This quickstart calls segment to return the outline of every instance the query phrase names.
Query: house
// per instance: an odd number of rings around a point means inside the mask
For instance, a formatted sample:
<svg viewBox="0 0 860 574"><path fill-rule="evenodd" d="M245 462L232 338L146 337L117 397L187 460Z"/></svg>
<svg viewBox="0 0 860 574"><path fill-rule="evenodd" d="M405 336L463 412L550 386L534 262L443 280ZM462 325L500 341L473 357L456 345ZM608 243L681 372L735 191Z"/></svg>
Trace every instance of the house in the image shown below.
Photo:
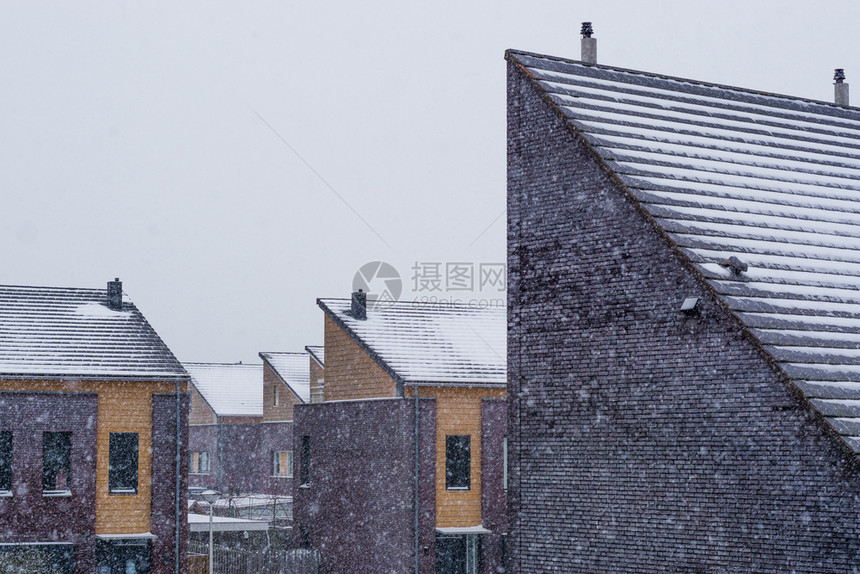
<svg viewBox="0 0 860 574"><path fill-rule="evenodd" d="M29 572L41 567L68 574L133 572L144 573L184 572L187 549L187 522L185 518L186 466L178 463L186 457L188 413L187 373L135 305L123 293L120 280L110 281L105 289L0 286L0 570L6 572L25 564Z"/></svg>
<svg viewBox="0 0 860 574"><path fill-rule="evenodd" d="M860 110L839 105L594 64L593 50L581 62L508 50L509 391L511 556L514 572L856 572L860 557L860 486L857 456L860 440ZM848 93L837 74L837 98Z"/></svg>
<svg viewBox="0 0 860 574"><path fill-rule="evenodd" d="M249 518L266 518L283 523L292 519L292 425L294 404L308 401L310 395L308 354L303 353L260 353L263 364L184 363L192 378L192 401L189 462L191 486L216 489L227 496L216 504L224 507L221 514Z"/></svg>
<svg viewBox="0 0 860 574"><path fill-rule="evenodd" d="M351 299L319 299L318 304L324 313L324 352L310 351L324 369L324 376L313 381L323 387L308 404L295 405L296 466L294 506L296 536L301 545L320 550L322 573L398 572L496 572L503 566L507 525L505 506L504 439L506 421L505 310L392 302L367 307L366 293L356 292Z"/></svg>

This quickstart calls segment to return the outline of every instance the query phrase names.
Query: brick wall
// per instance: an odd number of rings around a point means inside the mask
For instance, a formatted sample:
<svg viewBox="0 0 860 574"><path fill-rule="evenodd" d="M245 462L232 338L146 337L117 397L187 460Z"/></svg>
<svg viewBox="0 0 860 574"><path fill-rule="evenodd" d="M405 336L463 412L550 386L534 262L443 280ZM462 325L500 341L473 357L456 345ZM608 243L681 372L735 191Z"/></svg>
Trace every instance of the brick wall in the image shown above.
<svg viewBox="0 0 860 574"><path fill-rule="evenodd" d="M150 531L157 537L152 544L152 574L170 574L175 572L176 554L176 510L177 400L175 394L159 394L152 397L152 493L151 510L152 522ZM186 573L188 530L187 517L188 465L188 442L190 399L187 395L182 395L180 400L179 505L179 573Z"/></svg>
<svg viewBox="0 0 860 574"><path fill-rule="evenodd" d="M0 430L11 430L13 434L13 469L12 496L0 498L0 542L69 542L75 545L75 574L91 573L95 567L95 536L97 412L98 395L87 393L52 393L0 392ZM71 497L42 497L42 444L44 431L72 431Z"/></svg>
<svg viewBox="0 0 860 574"><path fill-rule="evenodd" d="M210 469L209 473L199 473L189 474L189 484L192 486L198 486L211 489L219 489L218 474L220 467L218 444L218 431L219 425L211 424L207 425L191 425L189 429L189 451L205 451L209 453ZM186 460L186 464L190 466L190 460Z"/></svg>
<svg viewBox="0 0 860 574"><path fill-rule="evenodd" d="M507 402L503 399L483 399L481 404L481 505L483 526L493 532L482 539L483 562L483 573L488 574L496 574L503 566L503 544L503 536L507 534L507 517L506 492L503 481L503 441L506 433L507 419Z"/></svg>
<svg viewBox="0 0 860 574"><path fill-rule="evenodd" d="M853 572L860 561L860 480L857 465L822 428L692 270L545 103L522 70L508 64L509 416L511 535L515 572ZM699 320L688 320L677 311L684 297L699 296L703 304Z"/></svg>
<svg viewBox="0 0 860 574"><path fill-rule="evenodd" d="M414 571L414 401L400 399L298 405L296 409L295 432L297 446L303 434L311 437L310 486L296 488L294 496L295 530L296 541L300 544L303 530L311 546L320 550L322 555L321 574L353 574ZM435 540L434 519L435 497L435 405L432 399L421 399L420 404L420 469L419 473L420 513L420 571L429 574L435 571ZM298 482L301 454L296 447L296 476Z"/></svg>

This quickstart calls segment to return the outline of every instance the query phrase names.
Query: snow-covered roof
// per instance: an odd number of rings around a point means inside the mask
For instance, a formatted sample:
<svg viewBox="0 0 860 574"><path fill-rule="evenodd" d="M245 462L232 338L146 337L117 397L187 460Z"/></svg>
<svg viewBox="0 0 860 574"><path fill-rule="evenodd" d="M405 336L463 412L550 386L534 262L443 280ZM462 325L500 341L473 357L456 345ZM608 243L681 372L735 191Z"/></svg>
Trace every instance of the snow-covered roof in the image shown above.
<svg viewBox="0 0 860 574"><path fill-rule="evenodd" d="M123 297L122 310L111 310L107 305L107 295L104 289L59 288L19 286L0 286L0 376L75 377L146 379L188 378L182 366L137 308L127 297Z"/></svg>
<svg viewBox="0 0 860 574"><path fill-rule="evenodd" d="M238 416L263 417L263 364L221 363L182 363L191 377L191 382L218 416Z"/></svg>
<svg viewBox="0 0 860 574"><path fill-rule="evenodd" d="M300 352L262 352L258 355L268 364L278 377L291 389L293 393L306 403L310 401L310 367L308 354Z"/></svg>
<svg viewBox="0 0 860 574"><path fill-rule="evenodd" d="M350 315L351 301L343 299L319 299L318 305L399 382L405 384L448 384L502 386L506 385L506 310L502 308L479 308L450 304L424 304L412 302L387 302L369 306L366 320L357 320Z"/></svg>
<svg viewBox="0 0 860 574"><path fill-rule="evenodd" d="M310 355L319 365L324 367L324 346L306 346L305 349Z"/></svg>
<svg viewBox="0 0 860 574"><path fill-rule="evenodd" d="M216 516L211 516L211 524L209 515L189 513L188 518L189 530L192 532L209 532L210 524L213 532L231 532L254 531L264 531L268 529L270 522L263 520L250 520L230 517Z"/></svg>
<svg viewBox="0 0 860 574"><path fill-rule="evenodd" d="M860 452L860 110L830 104L557 59L520 52L508 52L509 59L523 67L549 99L688 259L854 452Z"/></svg>

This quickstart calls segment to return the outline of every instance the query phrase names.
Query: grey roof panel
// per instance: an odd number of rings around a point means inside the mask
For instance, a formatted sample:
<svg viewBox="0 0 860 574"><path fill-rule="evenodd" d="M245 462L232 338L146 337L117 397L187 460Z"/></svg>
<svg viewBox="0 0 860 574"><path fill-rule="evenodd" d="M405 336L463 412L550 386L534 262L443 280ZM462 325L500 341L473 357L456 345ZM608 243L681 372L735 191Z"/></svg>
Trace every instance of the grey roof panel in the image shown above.
<svg viewBox="0 0 860 574"><path fill-rule="evenodd" d="M0 286L0 376L80 377L153 379L187 378L187 374L180 363L131 301L124 296L121 311L108 309L106 290L13 286Z"/></svg>

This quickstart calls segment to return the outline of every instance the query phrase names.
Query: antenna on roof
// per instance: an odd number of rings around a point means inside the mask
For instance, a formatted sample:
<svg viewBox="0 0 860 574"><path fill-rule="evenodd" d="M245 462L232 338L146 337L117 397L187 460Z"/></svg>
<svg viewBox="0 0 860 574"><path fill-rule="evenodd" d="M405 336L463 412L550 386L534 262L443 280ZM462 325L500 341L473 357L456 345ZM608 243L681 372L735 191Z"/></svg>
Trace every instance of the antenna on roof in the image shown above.
<svg viewBox="0 0 860 574"><path fill-rule="evenodd" d="M844 69L838 68L834 72L834 88L835 94L834 93L835 104L842 106L849 106L849 85L844 82L845 78Z"/></svg>
<svg viewBox="0 0 860 574"><path fill-rule="evenodd" d="M581 33L582 37L581 42L581 62L588 64L597 64L597 39L592 37L593 31L592 22L582 22Z"/></svg>

